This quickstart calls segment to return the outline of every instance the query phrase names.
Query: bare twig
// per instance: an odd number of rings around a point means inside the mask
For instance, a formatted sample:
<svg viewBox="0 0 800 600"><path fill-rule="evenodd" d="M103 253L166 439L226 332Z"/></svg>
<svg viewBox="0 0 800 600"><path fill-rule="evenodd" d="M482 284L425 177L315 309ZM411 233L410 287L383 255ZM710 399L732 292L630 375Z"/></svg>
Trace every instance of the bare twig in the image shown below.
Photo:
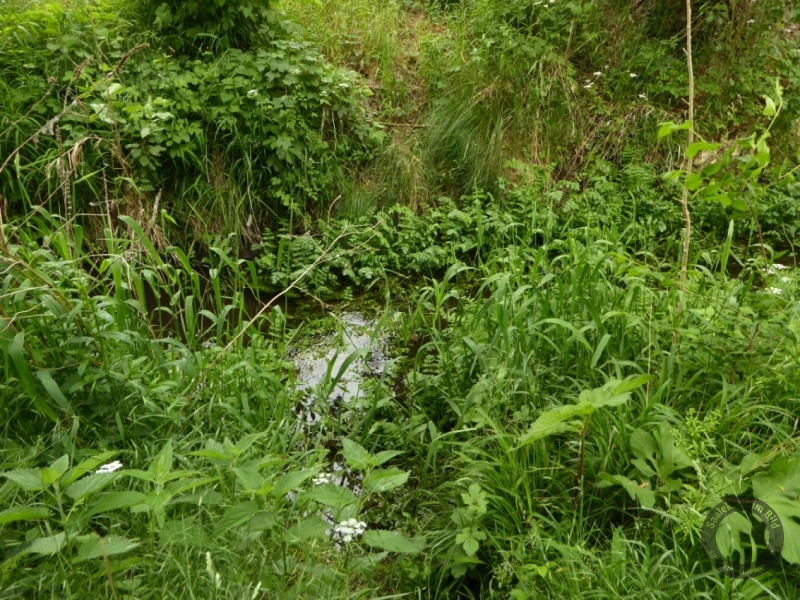
<svg viewBox="0 0 800 600"><path fill-rule="evenodd" d="M684 234L681 260L680 281L680 295L678 301L678 313L683 312L683 296L686 286L691 235L691 218L688 201L688 181L692 174L693 160L687 156L685 168L686 172L681 199L681 204L685 229ZM687 153L694 140L694 78L692 48L692 17L691 0L686 0L686 46L687 66L689 82L688 111L688 121L690 126L688 130Z"/></svg>

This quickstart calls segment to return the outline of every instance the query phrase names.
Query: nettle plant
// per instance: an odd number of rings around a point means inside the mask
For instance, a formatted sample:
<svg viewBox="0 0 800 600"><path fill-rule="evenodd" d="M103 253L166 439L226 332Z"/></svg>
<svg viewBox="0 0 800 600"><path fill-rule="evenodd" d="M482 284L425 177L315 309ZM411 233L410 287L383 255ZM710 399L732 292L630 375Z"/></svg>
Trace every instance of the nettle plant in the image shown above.
<svg viewBox="0 0 800 600"><path fill-rule="evenodd" d="M26 555L41 559L57 557L68 562L101 561L134 551L143 541L125 534L137 530L134 515L145 515L147 543L165 545L188 522L193 524L184 541L205 548L206 528L218 539L228 538L244 549L263 539L281 550L284 563L294 549L302 553L302 543L328 538L331 548L339 548L344 561L354 560L354 566L370 567L391 553L420 554L426 545L422 537L409 538L399 531L369 527L370 507L407 482L411 472L383 465L402 453L393 450L372 454L354 440L342 439L342 454L357 486L346 487L340 474L326 472L322 464L296 468L297 458L288 459L262 450L265 433L253 433L235 442L227 438L220 442L210 438L200 450L184 453L181 463L195 457L209 462L208 468L177 468L172 442L168 440L145 469L124 469L120 461L104 464L118 454L104 451L70 468L70 457L66 454L45 468L24 468L0 473L17 491L12 506L0 512L0 527L13 557L22 561ZM201 518L206 506L214 508L211 523Z"/></svg>
<svg viewBox="0 0 800 600"><path fill-rule="evenodd" d="M695 535L699 530L701 518L726 496L751 496L764 502L777 513L785 532L782 556L789 563L800 564L800 513L800 453L775 458L781 448L745 454L737 465L714 453L703 460L692 458L686 446L679 442L682 432L668 423L662 421L652 430L635 429L628 438L632 455L630 471L624 475L603 473L599 474L599 488L615 485L623 487L637 504L645 509L659 511L658 505L664 506L676 521L675 526L680 529L692 529L681 518L695 521ZM739 533L747 533L749 526L745 519L733 519L720 547L735 548Z"/></svg>

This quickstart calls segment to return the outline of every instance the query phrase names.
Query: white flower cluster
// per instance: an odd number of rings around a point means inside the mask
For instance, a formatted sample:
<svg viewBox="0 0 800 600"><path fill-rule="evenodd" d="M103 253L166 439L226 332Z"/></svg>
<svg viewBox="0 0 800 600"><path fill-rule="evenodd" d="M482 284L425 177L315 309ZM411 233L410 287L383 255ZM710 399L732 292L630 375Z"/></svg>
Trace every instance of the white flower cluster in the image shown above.
<svg viewBox="0 0 800 600"><path fill-rule="evenodd" d="M259 91L256 89L252 89L247 92L247 97L251 98L255 97L259 95Z"/></svg>
<svg viewBox="0 0 800 600"><path fill-rule="evenodd" d="M334 527L333 532L334 537L335 537L346 543L348 543L362 535L366 530L367 526L364 522L353 519L348 519L339 524Z"/></svg>
<svg viewBox="0 0 800 600"><path fill-rule="evenodd" d="M323 473L313 478L312 482L316 486L327 484L336 482L333 475L328 473Z"/></svg>
<svg viewBox="0 0 800 600"><path fill-rule="evenodd" d="M768 270L769 274L773 275L777 274L778 271L784 270L788 268L786 265L778 264L773 264Z"/></svg>
<svg viewBox="0 0 800 600"><path fill-rule="evenodd" d="M119 461L113 461L113 462L103 465L95 472L98 474L105 474L112 473L122 468L123 464Z"/></svg>

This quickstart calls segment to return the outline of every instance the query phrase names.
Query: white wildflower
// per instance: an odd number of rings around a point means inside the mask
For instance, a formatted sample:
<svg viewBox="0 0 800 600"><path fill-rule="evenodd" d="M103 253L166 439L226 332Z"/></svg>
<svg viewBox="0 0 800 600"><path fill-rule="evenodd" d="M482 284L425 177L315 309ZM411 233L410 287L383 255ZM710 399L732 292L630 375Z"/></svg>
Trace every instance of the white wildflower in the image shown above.
<svg viewBox="0 0 800 600"><path fill-rule="evenodd" d="M641 99L647 100L647 96L644 94L642 93L637 96Z"/></svg>
<svg viewBox="0 0 800 600"><path fill-rule="evenodd" d="M755 20L753 19L751 19L747 21L747 24L751 24L755 23Z"/></svg>
<svg viewBox="0 0 800 600"><path fill-rule="evenodd" d="M595 72L592 74L596 77L600 77L602 74L601 70L596 72Z"/></svg>
<svg viewBox="0 0 800 600"><path fill-rule="evenodd" d="M771 287L766 289L766 291L772 294L779 295L782 293L782 289L775 287Z"/></svg>
<svg viewBox="0 0 800 600"><path fill-rule="evenodd" d="M204 349L211 349L215 346L214 342L210 340L207 340L201 343L201 347Z"/></svg>
<svg viewBox="0 0 800 600"><path fill-rule="evenodd" d="M114 461L104 465L97 469L96 474L103 474L112 473L122 468L123 464L119 461Z"/></svg>
<svg viewBox="0 0 800 600"><path fill-rule="evenodd" d="M630 78L635 78L639 76L635 73L629 73Z"/></svg>
<svg viewBox="0 0 800 600"><path fill-rule="evenodd" d="M366 531L367 527L366 523L355 519L348 519L337 525L333 528L333 536L344 543L348 543L362 535Z"/></svg>
<svg viewBox="0 0 800 600"><path fill-rule="evenodd" d="M771 268L777 270L784 270L788 268L786 265L780 264L773 264Z"/></svg>
<svg viewBox="0 0 800 600"><path fill-rule="evenodd" d="M594 83L590 82L583 86L586 89L591 89L594 85Z"/></svg>
<svg viewBox="0 0 800 600"><path fill-rule="evenodd" d="M328 473L322 473L316 477L312 480L314 485L317 486L332 483L334 483L335 480L333 475Z"/></svg>
<svg viewBox="0 0 800 600"><path fill-rule="evenodd" d="M781 281L785 283L787 283L791 282L791 278L787 277L781 277Z"/></svg>
<svg viewBox="0 0 800 600"><path fill-rule="evenodd" d="M250 99L259 95L259 91L256 89L252 89L247 92L247 95Z"/></svg>

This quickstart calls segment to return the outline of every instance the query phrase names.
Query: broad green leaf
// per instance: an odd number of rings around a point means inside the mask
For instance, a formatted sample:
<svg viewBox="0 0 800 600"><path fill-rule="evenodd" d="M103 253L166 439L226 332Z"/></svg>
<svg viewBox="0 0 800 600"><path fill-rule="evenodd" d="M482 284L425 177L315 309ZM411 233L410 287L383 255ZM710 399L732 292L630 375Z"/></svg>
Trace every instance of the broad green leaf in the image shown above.
<svg viewBox="0 0 800 600"><path fill-rule="evenodd" d="M252 493L261 493L269 490L271 486L259 472L254 469L246 468L234 468L233 471L238 482L244 491Z"/></svg>
<svg viewBox="0 0 800 600"><path fill-rule="evenodd" d="M764 96L765 102L765 106L763 111L763 115L768 116L774 116L777 112L777 106L775 102L772 98L768 96Z"/></svg>
<svg viewBox="0 0 800 600"><path fill-rule="evenodd" d="M456 543L461 544L464 551L468 556L472 556L476 554L480 547L480 542L486 539L486 533L475 527L465 527L456 537Z"/></svg>
<svg viewBox="0 0 800 600"><path fill-rule="evenodd" d="M50 556L56 554L64 545L66 537L65 533L61 532L52 536L38 538L32 541L28 548L28 551L35 554Z"/></svg>
<svg viewBox="0 0 800 600"><path fill-rule="evenodd" d="M767 473L761 473L753 477L753 493L756 498L764 502L777 513L784 530L784 545L782 553L783 558L793 564L800 564L800 523L796 520L800 518L800 500L797 499L800 494L800 455L795 454L791 459L780 457L774 461Z"/></svg>
<svg viewBox="0 0 800 600"><path fill-rule="evenodd" d="M103 538L96 536L81 545L78 551L77 561L82 561L125 553L137 547L139 543L118 535L110 535Z"/></svg>
<svg viewBox="0 0 800 600"><path fill-rule="evenodd" d="M640 375L632 377L621 382L614 390L614 394L622 394L638 388L645 384L651 379L651 375Z"/></svg>
<svg viewBox="0 0 800 600"><path fill-rule="evenodd" d="M118 478L118 473L95 473L80 479L68 487L64 492L72 499L77 501L82 499L101 490L113 481Z"/></svg>
<svg viewBox="0 0 800 600"><path fill-rule="evenodd" d="M48 467L42 468L42 480L45 485L51 485L57 482L67 470L69 467L69 455L64 455L55 461Z"/></svg>
<svg viewBox="0 0 800 600"><path fill-rule="evenodd" d="M733 511L733 513L726 516L719 525L717 529L716 538L717 543L722 556L728 559L733 559L733 552L738 552L738 556L741 558L749 559L750 548L743 548L741 541L743 535L748 536L752 536L752 521L742 513Z"/></svg>
<svg viewBox="0 0 800 600"><path fill-rule="evenodd" d="M152 483L155 483L156 479L153 473L148 472L150 471L145 471L134 469L127 469L125 470L118 473L120 473L134 478Z"/></svg>
<svg viewBox="0 0 800 600"><path fill-rule="evenodd" d="M637 458L631 461L644 476L650 477L656 474L661 482L666 482L674 472L692 466L692 461L685 451L675 445L673 432L671 426L663 421L652 435L641 430L635 430L630 439L631 448Z"/></svg>
<svg viewBox="0 0 800 600"><path fill-rule="evenodd" d="M196 520L192 518L178 519L165 521L159 532L159 544L163 547L173 544L183 547L206 548L212 547L212 542L200 523Z"/></svg>
<svg viewBox="0 0 800 600"><path fill-rule="evenodd" d="M33 521L45 519L49 516L49 509L42 507L15 506L0 512L0 525L20 521Z"/></svg>
<svg viewBox="0 0 800 600"><path fill-rule="evenodd" d="M659 128L657 135L658 139L669 136L676 131L683 130L688 130L692 124L688 121L686 121L678 125L671 121L662 124Z"/></svg>
<svg viewBox="0 0 800 600"><path fill-rule="evenodd" d="M352 568L357 572L369 576L374 573L374 569L389 555L389 552L385 552L371 553L353 558L351 564Z"/></svg>
<svg viewBox="0 0 800 600"><path fill-rule="evenodd" d="M576 431L580 429L581 425L579 421L570 421L570 419L591 414L595 411L595 407L585 402L576 405L572 404L558 407L543 412L531 426L527 432L520 437L518 446L523 446L535 442L548 436L569 431Z"/></svg>
<svg viewBox="0 0 800 600"><path fill-rule="evenodd" d="M166 443L158 455L154 458L149 467L148 471L154 476L156 481L164 482L167 476L171 470L173 465L173 451L171 439L168 439Z"/></svg>
<svg viewBox="0 0 800 600"><path fill-rule="evenodd" d="M336 508L340 508L353 503L356 499L354 493L346 487L340 486L333 484L325 484L316 487L303 494L303 498L317 502L324 505Z"/></svg>
<svg viewBox="0 0 800 600"><path fill-rule="evenodd" d="M618 389L626 385L622 382L618 380L611 380L602 387L590 390L585 390L580 393L578 405L585 403L590 404L595 410L602 407L609 406L617 406L627 402L630 397L629 393L625 391L619 393ZM627 385L630 385L629 381Z"/></svg>
<svg viewBox="0 0 800 600"><path fill-rule="evenodd" d="M363 483L365 489L372 492L385 492L403 485L408 480L410 473L396 468L390 469L377 469L372 471L364 478Z"/></svg>
<svg viewBox="0 0 800 600"><path fill-rule="evenodd" d="M418 538L410 539L397 532L382 530L367 530L363 536L363 541L371 547L390 552L413 554L417 554L423 551L425 546L424 540Z"/></svg>
<svg viewBox="0 0 800 600"><path fill-rule="evenodd" d="M352 468L358 470L363 470L368 468L371 464L371 455L358 443L347 438L342 438L342 453L348 465Z"/></svg>
<svg viewBox="0 0 800 600"><path fill-rule="evenodd" d="M285 532L285 538L288 543L297 543L313 537L323 537L332 526L316 516L305 519L299 522Z"/></svg>
<svg viewBox="0 0 800 600"><path fill-rule="evenodd" d="M146 498L144 493L132 491L122 491L118 492L105 492L99 495L96 501L90 505L87 512L89 516L107 513L112 511L131 507L143 503Z"/></svg>
<svg viewBox="0 0 800 600"><path fill-rule="evenodd" d="M61 480L61 485L65 488L84 475L93 472L102 465L108 463L110 459L116 456L119 453L115 451L107 451L86 459L82 461L68 472Z"/></svg>
<svg viewBox="0 0 800 600"><path fill-rule="evenodd" d="M42 479L42 475L40 469L18 469L16 470L3 473L1 475L14 483L26 491L40 491L46 489Z"/></svg>
<svg viewBox="0 0 800 600"><path fill-rule="evenodd" d="M222 519L217 523L214 534L215 536L220 535L231 529L238 527L251 520L258 510L258 504L254 501L249 501L237 505L230 508Z"/></svg>
<svg viewBox="0 0 800 600"><path fill-rule="evenodd" d="M381 451L372 457L370 461L372 466L376 467L381 465L395 457L400 455L403 453L400 451Z"/></svg>
<svg viewBox="0 0 800 600"><path fill-rule="evenodd" d="M296 490L307 480L317 475L322 468L316 467L315 468L292 472L283 475L277 479L271 493L277 497L281 497L292 491Z"/></svg>
<svg viewBox="0 0 800 600"><path fill-rule="evenodd" d="M692 159L701 152L710 151L715 151L722 145L718 143L711 143L703 141L697 141L688 146L686 153L687 158Z"/></svg>
<svg viewBox="0 0 800 600"><path fill-rule="evenodd" d="M622 486L629 494L632 499L637 500L642 507L647 508L652 508L655 504L655 495L647 482L640 484L622 475L611 475L607 473L602 473L598 476L601 481L597 486L602 488L614 484Z"/></svg>

